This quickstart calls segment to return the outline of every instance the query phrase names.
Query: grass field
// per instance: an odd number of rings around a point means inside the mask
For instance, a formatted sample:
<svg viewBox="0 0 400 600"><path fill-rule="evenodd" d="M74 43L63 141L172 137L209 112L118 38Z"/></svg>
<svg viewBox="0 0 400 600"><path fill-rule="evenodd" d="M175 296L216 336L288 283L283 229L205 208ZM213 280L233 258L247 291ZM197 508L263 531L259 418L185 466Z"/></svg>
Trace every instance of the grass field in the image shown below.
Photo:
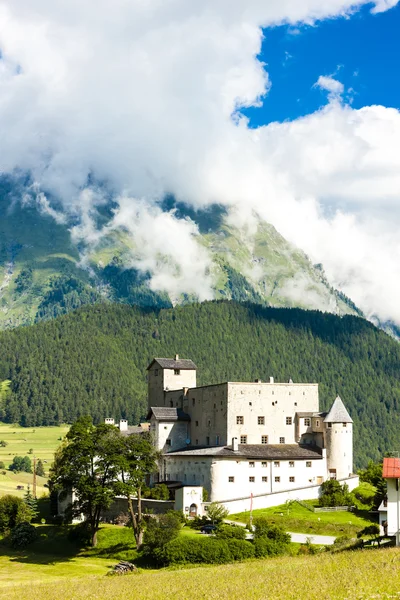
<svg viewBox="0 0 400 600"><path fill-rule="evenodd" d="M69 428L68 426L55 427L46 427L26 428L0 423L0 439L7 443L7 447L0 447L0 461L4 462L6 469L12 461L14 456L24 456L28 455L33 462L33 456L43 461L44 467L47 474L53 460L54 452L67 432ZM0 470L0 495L11 493L22 496L25 492L16 489L20 484L26 489L28 484L32 485L32 474L22 473L14 473L7 470ZM46 478L37 477L37 493L38 497L47 491L43 486L46 482Z"/></svg>
<svg viewBox="0 0 400 600"><path fill-rule="evenodd" d="M136 573L120 577L106 577L107 572L117 562L114 558L87 555L65 556L32 554L31 551L10 557L0 555L0 598L15 600L92 600L134 600L188 600L248 600L356 600L400 598L400 552L395 548L345 552L333 555L326 553L315 556L304 556L257 560L228 565L187 568L176 570L140 570Z"/></svg>
<svg viewBox="0 0 400 600"><path fill-rule="evenodd" d="M342 511L332 512L311 512L295 501L290 507L289 512L285 505L275 507L266 509L253 510L253 519L259 516L268 517L271 522L282 525L287 531L324 535L347 535L354 536L365 527L371 524L370 520L367 513L365 515ZM249 512L244 512L229 516L230 519L245 523L249 523Z"/></svg>

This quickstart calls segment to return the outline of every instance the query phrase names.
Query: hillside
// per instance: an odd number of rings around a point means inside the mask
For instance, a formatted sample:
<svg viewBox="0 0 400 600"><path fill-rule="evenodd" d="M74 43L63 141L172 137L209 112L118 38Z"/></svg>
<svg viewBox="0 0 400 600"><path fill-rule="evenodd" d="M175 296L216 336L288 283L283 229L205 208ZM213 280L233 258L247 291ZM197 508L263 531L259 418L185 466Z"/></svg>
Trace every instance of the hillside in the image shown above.
<svg viewBox="0 0 400 600"><path fill-rule="evenodd" d="M105 235L95 247L76 246L72 243L69 229L77 222L54 210L59 209L56 200L49 198L53 205L43 204L43 197L34 194L25 180L2 176L0 180L0 330L49 319L88 304L111 302L162 308L197 300L188 294L169 295L163 290L154 291L149 287L150 273L138 271L130 265L139 256L134 240L121 228ZM357 308L343 295L332 288L327 281L321 265L313 266L305 254L290 244L269 224L259 220L254 230L234 225L222 207L213 206L208 210L196 211L170 198L161 203L163 211L173 211L177 219L189 219L196 223L200 233L195 238L198 245L205 249L210 259L210 273L213 297L261 303L278 307L297 307L324 310L337 314L360 314ZM108 223L112 215L108 206L98 214L98 227Z"/></svg>
<svg viewBox="0 0 400 600"><path fill-rule="evenodd" d="M341 318L333 315L296 309L276 309L224 301L216 301L160 310L143 310L122 305L98 305L84 308L54 320L0 333L0 380L11 380L10 391L2 394L1 418L7 422L17 422L26 426L50 425L72 421L81 414L90 413L97 422L106 416L127 417L134 424L146 413L146 367L153 356L171 356L177 352L183 357L191 357L198 365L198 385L226 380L251 381L257 377L267 380L271 374L279 381L320 382L321 409L329 406L336 395L340 394L355 422L355 454L357 466L364 466L369 458L380 459L384 451L397 449L400 424L400 345L368 322L358 317L346 316Z"/></svg>

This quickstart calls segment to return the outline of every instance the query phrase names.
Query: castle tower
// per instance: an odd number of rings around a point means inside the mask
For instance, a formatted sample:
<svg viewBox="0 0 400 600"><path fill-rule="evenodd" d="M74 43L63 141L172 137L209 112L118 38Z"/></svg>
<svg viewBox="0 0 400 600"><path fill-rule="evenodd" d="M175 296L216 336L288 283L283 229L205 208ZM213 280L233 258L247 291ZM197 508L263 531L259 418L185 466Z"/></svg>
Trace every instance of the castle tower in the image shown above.
<svg viewBox="0 0 400 600"><path fill-rule="evenodd" d="M327 451L327 455L328 477L332 479L341 479L349 477L353 471L353 422L340 397L337 396L330 410L324 420L324 430L325 444Z"/></svg>
<svg viewBox="0 0 400 600"><path fill-rule="evenodd" d="M191 360L185 359L180 359L179 355L175 355L174 359L162 358L154 358L147 369L148 373L148 409L155 407L165 406L164 397L164 391L179 390L186 388L192 388L196 387L196 366Z"/></svg>

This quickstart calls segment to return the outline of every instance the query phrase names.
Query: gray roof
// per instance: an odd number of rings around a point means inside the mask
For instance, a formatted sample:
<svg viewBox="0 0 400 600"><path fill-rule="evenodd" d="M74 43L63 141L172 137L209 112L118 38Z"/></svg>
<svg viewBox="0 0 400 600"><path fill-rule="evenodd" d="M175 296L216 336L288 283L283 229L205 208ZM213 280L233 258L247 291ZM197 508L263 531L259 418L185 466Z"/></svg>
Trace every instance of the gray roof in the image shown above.
<svg viewBox="0 0 400 600"><path fill-rule="evenodd" d="M233 451L231 446L203 447L198 447L188 446L180 450L169 452L167 456L191 456L195 457L210 456L225 458L237 458L277 460L294 459L322 459L322 452L320 448L294 444L288 444L270 445L264 444L260 445L240 444L237 452Z"/></svg>
<svg viewBox="0 0 400 600"><path fill-rule="evenodd" d="M190 416L181 409L173 407L150 407L149 413L148 413L147 417L149 420L153 414L158 421L191 421Z"/></svg>
<svg viewBox="0 0 400 600"><path fill-rule="evenodd" d="M134 434L142 434L147 431L146 430L139 426L128 426L128 429L126 430L122 430L121 433L122 435L127 436Z"/></svg>
<svg viewBox="0 0 400 600"><path fill-rule="evenodd" d="M154 358L146 370L149 370L155 362L163 369L170 369L191 370L196 370L197 368L193 361L189 359L178 359L178 360L166 358Z"/></svg>
<svg viewBox="0 0 400 600"><path fill-rule="evenodd" d="M354 423L350 416L341 399L338 395L324 420L325 423Z"/></svg>

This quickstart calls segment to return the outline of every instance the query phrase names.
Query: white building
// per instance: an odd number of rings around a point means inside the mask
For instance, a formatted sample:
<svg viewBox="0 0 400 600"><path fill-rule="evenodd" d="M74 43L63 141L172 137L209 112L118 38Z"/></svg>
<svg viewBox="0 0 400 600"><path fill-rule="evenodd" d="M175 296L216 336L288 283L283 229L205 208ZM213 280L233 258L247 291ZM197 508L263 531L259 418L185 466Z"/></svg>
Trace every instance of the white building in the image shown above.
<svg viewBox="0 0 400 600"><path fill-rule="evenodd" d="M196 366L191 360L181 359L176 355L174 359L155 358L148 367L148 417L157 448L163 453L157 480L172 486L177 485L202 486L208 490L210 501L217 501L228 505L252 496L266 499L257 503L258 508L272 501L266 497L278 494L275 504L279 504L278 493L291 491L291 497L308 497L302 490L309 489L309 498L317 497L320 484L329 478L347 481L351 490L358 485L358 478L353 475L353 450L352 421L341 399L337 397L328 413L319 412L318 384L289 383L275 383L272 377L266 384L257 379L253 383L230 382L196 387Z"/></svg>
<svg viewBox="0 0 400 600"><path fill-rule="evenodd" d="M383 458L383 477L387 483L387 496L379 508L379 520L381 528L381 533L390 536L396 536L396 546L400 546L400 491L399 487L400 473L400 458Z"/></svg>

